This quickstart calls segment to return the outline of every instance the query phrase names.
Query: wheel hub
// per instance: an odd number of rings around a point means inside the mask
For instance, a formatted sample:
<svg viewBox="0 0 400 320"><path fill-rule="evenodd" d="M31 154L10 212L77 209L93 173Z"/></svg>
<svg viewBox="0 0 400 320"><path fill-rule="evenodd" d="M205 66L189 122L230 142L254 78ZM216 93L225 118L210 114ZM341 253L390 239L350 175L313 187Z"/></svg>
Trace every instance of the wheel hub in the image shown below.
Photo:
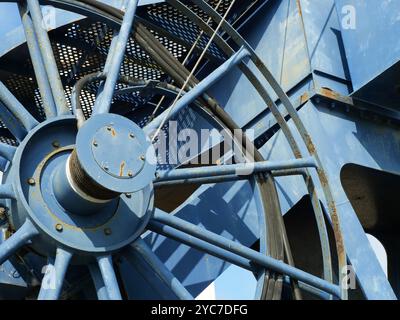
<svg viewBox="0 0 400 320"><path fill-rule="evenodd" d="M76 120L72 117L64 117L42 123L25 138L18 149L11 169L7 179L12 177L17 199L10 204L12 221L15 228L19 228L26 218L31 219L41 232L40 240L35 243L35 249L41 252L53 251L55 245L61 245L84 255L114 251L134 241L143 231L151 215L153 208L153 192L152 181L156 166L148 160L154 158L154 151L141 129L128 119L112 114L93 116L77 133Z"/></svg>

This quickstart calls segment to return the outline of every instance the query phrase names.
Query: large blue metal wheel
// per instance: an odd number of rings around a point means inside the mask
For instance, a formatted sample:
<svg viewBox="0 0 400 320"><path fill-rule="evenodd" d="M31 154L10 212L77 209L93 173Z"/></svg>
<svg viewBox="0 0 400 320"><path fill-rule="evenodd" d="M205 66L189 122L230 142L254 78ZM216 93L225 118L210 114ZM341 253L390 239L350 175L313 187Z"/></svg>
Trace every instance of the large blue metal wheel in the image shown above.
<svg viewBox="0 0 400 320"><path fill-rule="evenodd" d="M253 272L258 284L255 297L263 299L301 298L303 292L325 299L347 299L347 290L341 286L346 257L339 221L328 180L312 140L289 99L255 52L234 28L247 14L261 4L236 1L189 1L169 0L164 4L138 8L137 1L128 1L125 12L97 1L49 0L28 0L18 4L27 41L15 50L29 52L31 68L24 74L34 80L36 95L25 101L13 94L11 84L0 82L1 115L5 133L0 152L5 161L3 183L0 188L5 236L0 248L0 263L14 263L16 257L30 282L21 297L45 299L89 297L94 288L99 299L142 298L192 299L200 289L185 285L162 260L161 236L203 252L224 262L218 275L231 263ZM235 68L246 77L269 107L293 152L293 160L265 161L252 142L239 129L230 116L207 91ZM275 181L276 176L302 176L312 202L320 240L323 264L323 278L299 270L294 264L280 208ZM189 161L177 165L157 162L161 131L168 137L168 122L176 119L180 130L190 128L198 133L205 128L226 131L234 146L207 165L193 166ZM200 222L190 217L191 198L201 185L226 185L225 191L240 187L244 191L235 194L235 205L224 207L214 226L199 227ZM43 26L40 5L50 5L85 17L48 32ZM255 227L237 240L235 228L243 226L231 212L250 205ZM301 150L285 118L269 94L270 86L283 104L307 150ZM163 10L172 12L191 28L184 39L169 19L161 20ZM314 184L321 184L326 205L326 217ZM332 226L336 248L330 247L326 219ZM222 222L232 227L233 231L224 235L218 229ZM209 203L194 210L210 210L222 203ZM39 274L43 265L47 265L45 276ZM235 152L236 163L227 164ZM130 289L135 281L143 287ZM332 263L333 250L339 260ZM162 13L152 17L153 10ZM5 58L13 57L12 49Z"/></svg>

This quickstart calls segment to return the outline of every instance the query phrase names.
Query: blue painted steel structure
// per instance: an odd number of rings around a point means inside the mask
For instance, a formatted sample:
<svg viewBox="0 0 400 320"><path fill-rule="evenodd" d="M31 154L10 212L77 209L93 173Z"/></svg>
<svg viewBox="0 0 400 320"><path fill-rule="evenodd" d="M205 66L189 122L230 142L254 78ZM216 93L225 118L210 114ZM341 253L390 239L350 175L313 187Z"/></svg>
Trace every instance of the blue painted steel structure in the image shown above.
<svg viewBox="0 0 400 320"><path fill-rule="evenodd" d="M388 204L377 190L383 174L395 187L400 170L398 158L399 52L399 4L389 1L330 0L180 1L121 1L110 6L110 1L28 0L15 4L0 0L0 15L3 6L18 13L20 32L1 31L2 42L0 62L0 116L2 120L0 154L5 174L0 188L2 229L5 236L0 245L0 261L6 269L17 270L13 255L18 252L26 267L12 279L0 277L0 297L24 298L29 286L39 299L70 298L65 279L82 297L104 299L189 299L194 298L233 263L252 272L257 280L256 298L395 299L398 294L398 251L392 240L398 236L392 226L399 221L387 212L399 208L394 200ZM163 138L175 139L170 120L177 122L177 131L184 132L189 128L200 135L203 129L226 130L236 147L205 164L194 167L190 162L217 148L227 137L218 132L208 135L197 152L181 163L174 161L184 140L180 140L177 146L167 145L168 163L161 162L159 148ZM388 248L389 279L382 269L365 233L375 234ZM46 27L41 5L51 5L54 25ZM299 249L295 242L303 231L316 240ZM355 273L358 288L347 288L349 265ZM300 225L291 225L291 217L301 216L303 211L312 212ZM242 154L241 163L227 164L237 153ZM76 277L89 277L89 284L83 285ZM192 78L191 68L201 63L201 67ZM26 71L15 64L26 60ZM306 211L299 205L305 201L309 204ZM41 274L42 265L47 265L45 276ZM152 137L160 129L164 136ZM255 146L253 155L246 152Z"/></svg>

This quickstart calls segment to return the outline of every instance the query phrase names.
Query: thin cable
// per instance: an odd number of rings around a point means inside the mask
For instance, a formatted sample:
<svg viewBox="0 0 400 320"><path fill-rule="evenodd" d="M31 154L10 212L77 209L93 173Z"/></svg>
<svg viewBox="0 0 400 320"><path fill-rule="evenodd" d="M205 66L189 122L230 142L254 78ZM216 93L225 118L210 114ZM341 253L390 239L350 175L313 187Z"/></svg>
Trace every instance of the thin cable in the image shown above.
<svg viewBox="0 0 400 320"><path fill-rule="evenodd" d="M219 30L222 26L225 21L226 18L234 4L236 0L233 0L228 8L225 13L217 27L214 31L206 46L203 50L199 58L188 76L186 80L168 111L168 112L153 136L152 135L151 141L153 142L158 135L164 125L166 121L169 117L173 109L180 98L181 98L182 94L190 80L194 74L197 68L200 64L208 49L212 43L215 37Z"/></svg>
<svg viewBox="0 0 400 320"><path fill-rule="evenodd" d="M185 66L190 57L197 46L199 42L204 34L204 30L201 30L201 31L190 49L187 54L183 62L182 63L183 66ZM161 105L165 99L166 95L162 96L156 107L151 115L149 120L147 124L153 120ZM216 6L215 8L216 12L219 8L219 7L223 0L220 0ZM213 18L209 17L206 23L208 24L213 20L211 19Z"/></svg>

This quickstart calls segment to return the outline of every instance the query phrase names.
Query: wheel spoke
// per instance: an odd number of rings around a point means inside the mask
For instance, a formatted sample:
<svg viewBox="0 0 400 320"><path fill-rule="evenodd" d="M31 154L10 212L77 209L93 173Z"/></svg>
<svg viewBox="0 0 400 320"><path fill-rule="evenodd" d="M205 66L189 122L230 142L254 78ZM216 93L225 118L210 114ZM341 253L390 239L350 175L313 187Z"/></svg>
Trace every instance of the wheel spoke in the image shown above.
<svg viewBox="0 0 400 320"><path fill-rule="evenodd" d="M43 278L41 288L39 293L38 300L57 300L61 293L63 285L66 272L70 263L72 257L71 253L61 248L57 248L56 255L54 263L49 263L47 267L46 272Z"/></svg>
<svg viewBox="0 0 400 320"><path fill-rule="evenodd" d="M194 298L192 296L182 284L159 259L152 251L145 242L140 237L136 242L132 244L133 251L135 258L135 262L139 259L143 259L145 263L145 267L147 272L146 277L149 282L157 281L161 280L179 299L186 300L190 300Z"/></svg>
<svg viewBox="0 0 400 320"><path fill-rule="evenodd" d="M216 176L247 175L263 172L277 170L296 169L310 167L316 168L316 164L313 158L309 158L275 162L268 161L264 161L252 163L242 163L229 165L211 166L207 166L194 168L176 169L159 174L156 182L180 180L187 181L189 182L192 179L209 177L211 181L215 179Z"/></svg>
<svg viewBox="0 0 400 320"><path fill-rule="evenodd" d="M21 247L29 241L39 234L37 230L33 225L30 220L26 220L24 224L8 239L0 245L0 265L4 263L9 257Z"/></svg>
<svg viewBox="0 0 400 320"><path fill-rule="evenodd" d="M122 299L117 279L115 273L112 261L112 257L110 256L102 256L97 258L98 264L108 295L109 299L114 300L122 300Z"/></svg>
<svg viewBox="0 0 400 320"><path fill-rule="evenodd" d="M38 0L27 0L28 7L32 20L34 30L38 40L42 58L47 74L58 115L70 114L65 95L64 90L58 70L56 62L47 31L44 28L43 23L43 19L40 6Z"/></svg>
<svg viewBox="0 0 400 320"><path fill-rule="evenodd" d="M0 101L5 105L8 110L24 127L26 131L33 129L38 123L37 121L23 106L7 88L0 80Z"/></svg>
<svg viewBox="0 0 400 320"><path fill-rule="evenodd" d="M12 161L13 158L16 150L16 147L4 143L0 143L0 156L1 156L10 161Z"/></svg>
<svg viewBox="0 0 400 320"><path fill-rule="evenodd" d="M31 59L39 89L42 101L43 101L43 108L47 119L55 117L57 112L49 81L47 77L46 71L43 59L40 51L40 47L35 33L33 27L32 19L28 13L26 2L18 4L19 9L27 43Z"/></svg>
<svg viewBox="0 0 400 320"><path fill-rule="evenodd" d="M154 220L150 220L148 227L148 229L154 232L175 240L188 246L199 250L207 253L228 262L238 266L242 268L253 272L255 269L248 259L243 258L231 252L214 245L171 227L158 222Z"/></svg>
<svg viewBox="0 0 400 320"><path fill-rule="evenodd" d="M203 80L187 93L182 96L176 103L175 105L167 109L148 124L144 129L147 134L150 134L159 127L162 123L167 121L176 115L180 111L184 108L188 106L195 100L200 96L210 87L219 80L226 74L236 65L249 55L249 53L246 49L242 48L219 67L211 73Z"/></svg>
<svg viewBox="0 0 400 320"><path fill-rule="evenodd" d="M22 141L25 136L26 136L27 132L27 131L24 127L13 115L1 101L0 102L0 118L7 128L11 133L18 141Z"/></svg>
<svg viewBox="0 0 400 320"><path fill-rule="evenodd" d="M98 265L93 263L88 266L97 294L99 300L109 300L109 298L100 270Z"/></svg>
<svg viewBox="0 0 400 320"><path fill-rule="evenodd" d="M97 98L94 108L94 112L96 114L109 112L111 105L113 95L122 63L123 61L126 48L132 28L138 0L130 0L123 19L119 33L112 41L111 48L109 55L111 58L107 57L107 77L103 89Z"/></svg>
<svg viewBox="0 0 400 320"><path fill-rule="evenodd" d="M283 262L262 254L238 243L227 239L212 232L206 230L172 215L170 215L160 211L155 211L154 215L151 221L155 221L177 229L192 236L224 249L249 260L261 266L289 276L294 279L302 281L317 288L330 293L340 298L340 287L296 268L288 265Z"/></svg>

